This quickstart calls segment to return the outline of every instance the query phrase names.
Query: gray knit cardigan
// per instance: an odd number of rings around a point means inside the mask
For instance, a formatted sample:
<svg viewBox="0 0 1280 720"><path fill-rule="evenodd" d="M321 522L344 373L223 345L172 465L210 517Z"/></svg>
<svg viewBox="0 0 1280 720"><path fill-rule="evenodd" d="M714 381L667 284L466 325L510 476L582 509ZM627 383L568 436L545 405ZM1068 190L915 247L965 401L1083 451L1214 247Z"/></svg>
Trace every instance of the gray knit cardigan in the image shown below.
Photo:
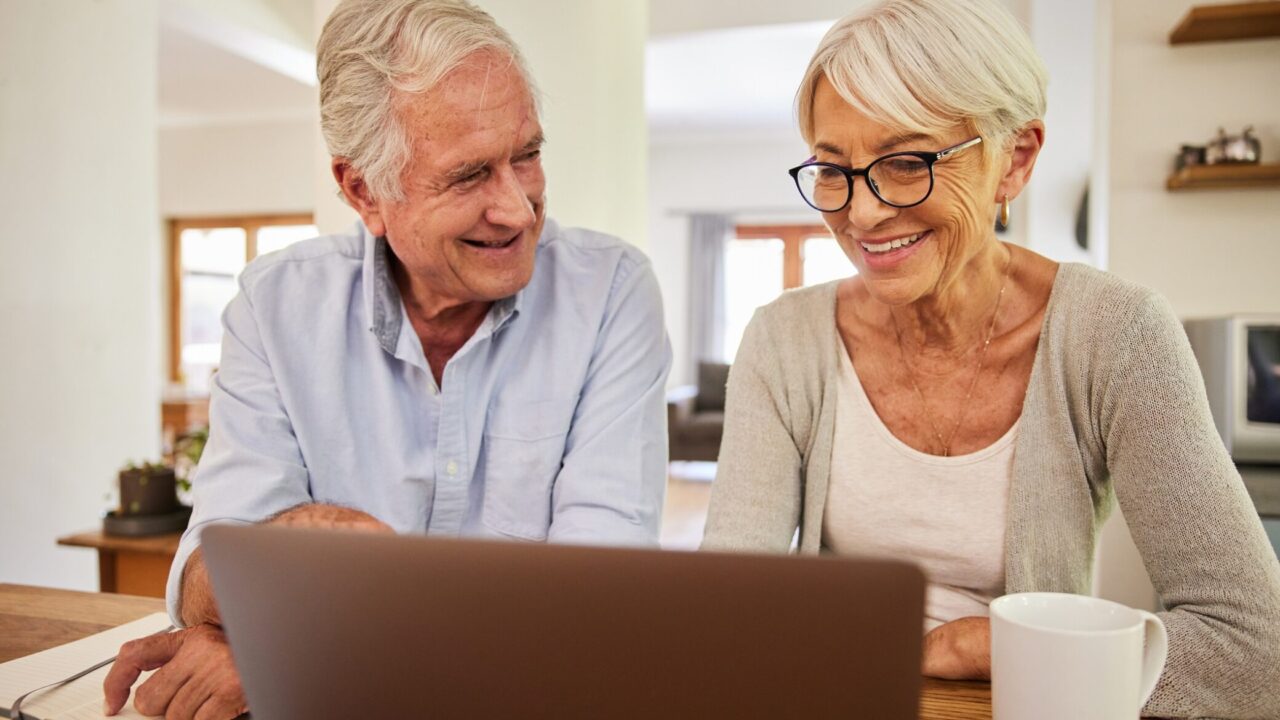
<svg viewBox="0 0 1280 720"><path fill-rule="evenodd" d="M1215 430L1200 374L1182 328L1168 303L1157 294L1084 265L1063 264L1053 286L1026 395L1015 452L1005 543L1006 592L1048 591L1090 593L1095 540L1117 498L1166 612L1160 613L1169 633L1169 656L1163 676L1143 714L1174 717L1280 718L1280 567L1239 476ZM789 552L798 527L800 553L818 553L832 452L839 352L843 352L835 324L836 283L789 292L757 312L746 333L729 376L725 428L703 548Z"/></svg>

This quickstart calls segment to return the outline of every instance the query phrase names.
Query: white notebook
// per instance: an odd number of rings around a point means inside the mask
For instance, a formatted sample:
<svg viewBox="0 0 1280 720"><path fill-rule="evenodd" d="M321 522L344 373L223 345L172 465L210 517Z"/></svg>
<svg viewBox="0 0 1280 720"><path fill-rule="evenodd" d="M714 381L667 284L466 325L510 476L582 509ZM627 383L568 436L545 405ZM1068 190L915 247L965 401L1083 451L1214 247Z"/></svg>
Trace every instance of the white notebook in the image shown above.
<svg viewBox="0 0 1280 720"><path fill-rule="evenodd" d="M163 631L170 626L170 618L164 613L156 613L139 620L48 650L0 664L0 715L11 718L10 709L17 698L39 687L63 680L116 655L122 644L130 640ZM103 717L103 682L111 666L107 665L72 682L31 695L24 701L21 709L24 716L36 720L97 720ZM116 718L145 718L132 707L132 696ZM149 672L143 674L135 684L135 688L149 676Z"/></svg>

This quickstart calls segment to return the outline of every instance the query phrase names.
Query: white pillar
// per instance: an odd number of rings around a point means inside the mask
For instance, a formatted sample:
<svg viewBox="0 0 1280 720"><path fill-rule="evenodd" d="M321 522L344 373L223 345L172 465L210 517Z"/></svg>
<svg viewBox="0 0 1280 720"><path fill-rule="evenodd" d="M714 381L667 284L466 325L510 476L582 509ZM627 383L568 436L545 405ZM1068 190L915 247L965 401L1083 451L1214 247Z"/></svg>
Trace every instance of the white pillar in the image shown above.
<svg viewBox="0 0 1280 720"><path fill-rule="evenodd" d="M319 126L318 87L315 117L312 127L315 151L314 156L314 219L321 234L344 232L358 219L358 215L340 196L338 187L330 169L330 156ZM325 22L336 6L338 0L313 0L314 36L312 40L313 49Z"/></svg>
<svg viewBox="0 0 1280 720"><path fill-rule="evenodd" d="M1095 0L1066 3L1056 0L1031 0L1029 29L1034 45L1046 64L1051 79L1047 88L1046 139L1031 181L1020 200L1024 206L1025 240L1030 249L1059 261L1088 263L1103 267L1106 257L1098 252L1100 243L1091 242L1089 250L1081 249L1075 238L1077 215L1084 190L1089 185L1094 141L1095 74L1094 70Z"/></svg>
<svg viewBox="0 0 1280 720"><path fill-rule="evenodd" d="M538 0L479 0L478 4L495 17L523 50L542 95L542 121L548 140L543 158L548 180L548 213L566 226L581 226L614 234L642 247L647 247L647 127L644 102L644 50L648 25L648 0Z"/></svg>
<svg viewBox="0 0 1280 720"><path fill-rule="evenodd" d="M106 0L71 2L8 0L0 4L0 211L0 358L0 509L0 581L96 590L96 558L89 550L57 548L55 537L96 525L118 468L127 460L155 459L159 451L160 382L161 241L157 205L157 73L158 21L156 0Z"/></svg>

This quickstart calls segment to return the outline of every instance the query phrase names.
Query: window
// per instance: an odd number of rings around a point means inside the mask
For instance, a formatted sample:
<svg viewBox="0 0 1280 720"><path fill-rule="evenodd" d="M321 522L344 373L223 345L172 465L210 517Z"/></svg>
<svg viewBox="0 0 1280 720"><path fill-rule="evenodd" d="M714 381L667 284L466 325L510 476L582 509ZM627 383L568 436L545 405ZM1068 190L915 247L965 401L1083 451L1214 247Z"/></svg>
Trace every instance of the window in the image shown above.
<svg viewBox="0 0 1280 720"><path fill-rule="evenodd" d="M196 392L207 392L209 376L219 361L222 332L221 315L225 307L238 291L238 275L247 263L259 255L279 250L295 242L318 234L311 215L290 215L231 218L177 219L170 221L170 380Z"/></svg>
<svg viewBox="0 0 1280 720"><path fill-rule="evenodd" d="M819 225L789 225L785 226L738 226L735 239L727 241L725 260L725 312L723 357L731 360L735 355L743 333L756 308L773 300L786 289L818 284L852 275L857 271L826 228Z"/></svg>

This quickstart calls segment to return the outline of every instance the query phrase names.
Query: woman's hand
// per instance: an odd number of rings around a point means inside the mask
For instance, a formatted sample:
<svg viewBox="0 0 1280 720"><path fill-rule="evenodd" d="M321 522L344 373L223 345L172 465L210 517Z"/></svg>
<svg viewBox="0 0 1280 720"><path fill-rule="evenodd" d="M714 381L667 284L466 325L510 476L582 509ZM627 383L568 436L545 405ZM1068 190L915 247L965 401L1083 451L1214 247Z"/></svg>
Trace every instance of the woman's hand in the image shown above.
<svg viewBox="0 0 1280 720"><path fill-rule="evenodd" d="M925 635L923 650L923 674L930 677L955 680L989 680L991 672L991 656L990 623L987 617L965 617L939 626Z"/></svg>

